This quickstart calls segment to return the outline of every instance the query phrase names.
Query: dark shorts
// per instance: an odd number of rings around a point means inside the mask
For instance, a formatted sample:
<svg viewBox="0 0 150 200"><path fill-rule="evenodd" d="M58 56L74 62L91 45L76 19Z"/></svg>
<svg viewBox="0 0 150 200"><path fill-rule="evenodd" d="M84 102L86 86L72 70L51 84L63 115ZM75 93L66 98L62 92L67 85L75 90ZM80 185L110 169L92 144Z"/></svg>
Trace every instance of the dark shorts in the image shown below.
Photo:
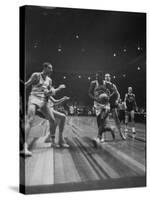
<svg viewBox="0 0 150 200"><path fill-rule="evenodd" d="M119 118L120 122L123 121L124 123L125 119L125 110L119 110Z"/></svg>
<svg viewBox="0 0 150 200"><path fill-rule="evenodd" d="M126 111L128 112L135 111L135 108L133 107L127 107Z"/></svg>

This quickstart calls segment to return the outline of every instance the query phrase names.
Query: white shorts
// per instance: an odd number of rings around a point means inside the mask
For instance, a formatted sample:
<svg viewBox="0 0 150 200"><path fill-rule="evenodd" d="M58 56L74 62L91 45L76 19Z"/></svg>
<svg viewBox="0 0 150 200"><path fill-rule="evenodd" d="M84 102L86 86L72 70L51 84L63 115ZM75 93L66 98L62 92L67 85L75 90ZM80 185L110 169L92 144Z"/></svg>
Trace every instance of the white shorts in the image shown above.
<svg viewBox="0 0 150 200"><path fill-rule="evenodd" d="M40 109L43 105L44 107L44 104L48 103L47 102L45 98L43 97L39 97L34 95L30 95L29 97L28 106L33 105L31 104L38 106Z"/></svg>
<svg viewBox="0 0 150 200"><path fill-rule="evenodd" d="M96 116L98 116L104 108L105 109L108 111L110 110L110 105L108 104L104 105L99 103L95 101L94 100L94 105Z"/></svg>

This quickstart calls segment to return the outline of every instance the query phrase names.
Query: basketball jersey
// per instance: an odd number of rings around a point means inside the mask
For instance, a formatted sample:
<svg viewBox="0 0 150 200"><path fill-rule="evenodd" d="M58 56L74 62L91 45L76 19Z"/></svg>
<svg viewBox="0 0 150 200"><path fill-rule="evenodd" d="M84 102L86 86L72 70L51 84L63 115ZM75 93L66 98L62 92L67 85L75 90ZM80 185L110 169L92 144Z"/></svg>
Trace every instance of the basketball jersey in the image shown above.
<svg viewBox="0 0 150 200"><path fill-rule="evenodd" d="M126 96L126 106L131 109L132 108L136 107L135 106L135 96L132 92L131 94L127 93Z"/></svg>
<svg viewBox="0 0 150 200"><path fill-rule="evenodd" d="M111 104L115 104L116 101L118 97L118 95L117 91L115 92L114 88L114 84L110 82L105 81L106 88L109 90L110 96L110 101L109 99L110 103Z"/></svg>
<svg viewBox="0 0 150 200"><path fill-rule="evenodd" d="M105 93L108 94L108 91L105 85L103 84L100 85L96 79L95 84L96 84L94 90L94 96L97 97L101 94Z"/></svg>
<svg viewBox="0 0 150 200"><path fill-rule="evenodd" d="M35 95L35 96L44 98L45 96L44 91L46 90L44 89L49 89L50 86L51 88L52 81L47 75L44 81L44 78L43 80L41 73L39 73L38 76L38 81L34 84L32 86L31 95Z"/></svg>

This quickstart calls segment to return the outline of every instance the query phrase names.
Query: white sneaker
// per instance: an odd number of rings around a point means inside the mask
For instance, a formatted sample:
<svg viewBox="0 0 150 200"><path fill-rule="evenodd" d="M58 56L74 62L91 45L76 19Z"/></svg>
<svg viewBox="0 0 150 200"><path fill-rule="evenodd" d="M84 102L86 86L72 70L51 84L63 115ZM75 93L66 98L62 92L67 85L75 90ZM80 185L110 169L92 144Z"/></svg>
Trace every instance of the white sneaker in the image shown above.
<svg viewBox="0 0 150 200"><path fill-rule="evenodd" d="M70 146L66 143L60 143L60 145L59 143L60 147L65 148L69 148Z"/></svg>
<svg viewBox="0 0 150 200"><path fill-rule="evenodd" d="M21 154L25 156L30 156L28 157L32 156L32 152L30 151L26 148L27 149L22 149L24 150L20 151L20 155Z"/></svg>
<svg viewBox="0 0 150 200"><path fill-rule="evenodd" d="M124 131L127 132L128 132L128 128L125 128Z"/></svg>
<svg viewBox="0 0 150 200"><path fill-rule="evenodd" d="M51 143L52 141L51 137L47 137L44 142L47 143Z"/></svg>
<svg viewBox="0 0 150 200"><path fill-rule="evenodd" d="M60 140L58 143L59 146L63 148L69 148L70 147L64 140Z"/></svg>
<svg viewBox="0 0 150 200"><path fill-rule="evenodd" d="M102 138L98 140L101 142L99 143L102 143L106 141L104 140L106 139Z"/></svg>

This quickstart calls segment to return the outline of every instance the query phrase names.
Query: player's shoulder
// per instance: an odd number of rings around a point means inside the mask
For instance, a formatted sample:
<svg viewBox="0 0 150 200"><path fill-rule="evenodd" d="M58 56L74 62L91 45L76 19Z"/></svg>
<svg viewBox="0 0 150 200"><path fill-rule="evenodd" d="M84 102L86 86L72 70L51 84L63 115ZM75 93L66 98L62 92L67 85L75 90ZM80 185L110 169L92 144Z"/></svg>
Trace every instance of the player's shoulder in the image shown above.
<svg viewBox="0 0 150 200"><path fill-rule="evenodd" d="M32 73L32 76L38 77L41 73L39 72L36 72Z"/></svg>
<svg viewBox="0 0 150 200"><path fill-rule="evenodd" d="M39 78L40 76L40 72L35 72L33 73L32 73L31 77L35 80Z"/></svg>

